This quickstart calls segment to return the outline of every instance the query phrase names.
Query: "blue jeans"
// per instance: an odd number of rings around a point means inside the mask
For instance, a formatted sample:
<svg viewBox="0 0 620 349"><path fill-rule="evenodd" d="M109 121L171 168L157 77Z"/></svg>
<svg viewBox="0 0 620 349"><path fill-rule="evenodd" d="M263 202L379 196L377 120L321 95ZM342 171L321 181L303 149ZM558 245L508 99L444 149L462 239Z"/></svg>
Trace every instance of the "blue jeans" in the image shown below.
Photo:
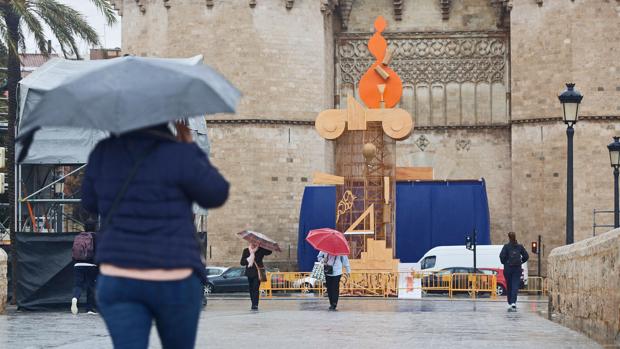
<svg viewBox="0 0 620 349"><path fill-rule="evenodd" d="M515 267L505 266L503 271L504 275L507 285L507 300L508 304L516 303L520 283L520 279L522 272L521 267Z"/></svg>
<svg viewBox="0 0 620 349"><path fill-rule="evenodd" d="M100 275L97 281L97 299L100 312L103 317L116 349L147 349L150 331L154 320L163 348L175 348L182 349L194 347L203 294L202 285L198 277L194 275L182 280L174 281L147 281L125 278Z"/></svg>
<svg viewBox="0 0 620 349"><path fill-rule="evenodd" d="M85 290L87 297L87 311L91 311L95 310L95 281L97 277L98 273L98 268L95 266L74 266L74 282L73 297L79 300L81 296L82 291Z"/></svg>

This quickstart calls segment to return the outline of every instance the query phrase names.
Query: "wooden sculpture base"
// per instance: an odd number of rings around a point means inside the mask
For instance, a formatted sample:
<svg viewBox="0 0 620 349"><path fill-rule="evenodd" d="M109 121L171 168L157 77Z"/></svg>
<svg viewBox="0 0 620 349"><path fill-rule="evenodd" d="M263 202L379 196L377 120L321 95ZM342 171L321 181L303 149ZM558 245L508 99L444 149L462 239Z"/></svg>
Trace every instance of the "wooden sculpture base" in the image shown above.
<svg viewBox="0 0 620 349"><path fill-rule="evenodd" d="M386 242L382 240L367 239L366 252L361 252L361 258L357 259L350 259L351 268L353 272L398 272L399 259L394 259L392 249L386 247Z"/></svg>

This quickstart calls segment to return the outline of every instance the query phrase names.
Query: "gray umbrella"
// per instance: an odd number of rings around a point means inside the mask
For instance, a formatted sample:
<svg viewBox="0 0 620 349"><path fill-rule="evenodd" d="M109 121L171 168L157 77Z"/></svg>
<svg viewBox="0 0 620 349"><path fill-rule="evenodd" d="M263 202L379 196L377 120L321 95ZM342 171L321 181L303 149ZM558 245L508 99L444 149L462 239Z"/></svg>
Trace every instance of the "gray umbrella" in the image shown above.
<svg viewBox="0 0 620 349"><path fill-rule="evenodd" d="M26 106L23 111L18 138L23 143L26 152L34 131L41 127L69 127L102 130L117 134L174 120L207 114L220 113L234 113L240 97L240 92L222 76L210 68L202 64L194 65L173 59L149 58L128 56L104 61L93 61L78 73L49 88L38 91L39 100L31 107ZM39 75L47 74L43 66ZM21 159L26 154L19 154Z"/></svg>

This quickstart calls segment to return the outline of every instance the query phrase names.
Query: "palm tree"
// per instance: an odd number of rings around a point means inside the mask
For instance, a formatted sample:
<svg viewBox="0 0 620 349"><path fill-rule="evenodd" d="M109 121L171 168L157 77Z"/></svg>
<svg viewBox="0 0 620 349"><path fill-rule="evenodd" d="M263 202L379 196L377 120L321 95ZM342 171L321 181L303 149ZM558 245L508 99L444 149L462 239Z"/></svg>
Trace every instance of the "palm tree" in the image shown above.
<svg viewBox="0 0 620 349"><path fill-rule="evenodd" d="M16 226L14 217L15 207L15 173L14 169L15 151L15 126L17 111L17 85L21 77L19 50L25 50L24 31L30 32L33 36L38 47L42 54L48 55L47 43L48 39L44 31L44 26L48 27L59 42L63 55L79 57L78 47L76 42L79 38L92 45L99 45L99 39L95 29L90 26L82 14L70 7L55 0L0 0L0 41L8 48L7 69L8 90L9 94L8 100L7 159L9 211L12 216L10 220L10 232L11 242L15 241ZM112 5L109 0L89 0L107 19L108 24L114 24L117 19ZM15 302L16 268L15 248L11 248L13 282L12 283L13 302Z"/></svg>

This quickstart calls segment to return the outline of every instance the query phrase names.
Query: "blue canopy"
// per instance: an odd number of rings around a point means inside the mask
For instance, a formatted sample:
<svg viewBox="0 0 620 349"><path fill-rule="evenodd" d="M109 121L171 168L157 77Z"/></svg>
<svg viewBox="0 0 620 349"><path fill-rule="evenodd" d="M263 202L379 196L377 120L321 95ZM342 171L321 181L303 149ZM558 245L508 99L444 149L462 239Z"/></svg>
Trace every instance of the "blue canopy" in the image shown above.
<svg viewBox="0 0 620 349"><path fill-rule="evenodd" d="M475 228L477 232L477 243L481 245L490 244L490 224L488 204L484 179L467 181L426 181L397 183L396 192L396 254L402 263L415 263L430 249L437 246L464 245L466 235L470 235Z"/></svg>
<svg viewBox="0 0 620 349"><path fill-rule="evenodd" d="M466 236L477 230L477 242L481 245L490 244L490 222L485 180L468 180L466 181L425 181L396 183L396 256L404 263L417 262L425 252L434 247L448 245L464 245ZM305 188L301 207L298 236L298 265L300 271L310 271L316 258L317 251L304 240L310 229L323 228L334 228L335 220L335 203L336 189L332 186L310 186Z"/></svg>

